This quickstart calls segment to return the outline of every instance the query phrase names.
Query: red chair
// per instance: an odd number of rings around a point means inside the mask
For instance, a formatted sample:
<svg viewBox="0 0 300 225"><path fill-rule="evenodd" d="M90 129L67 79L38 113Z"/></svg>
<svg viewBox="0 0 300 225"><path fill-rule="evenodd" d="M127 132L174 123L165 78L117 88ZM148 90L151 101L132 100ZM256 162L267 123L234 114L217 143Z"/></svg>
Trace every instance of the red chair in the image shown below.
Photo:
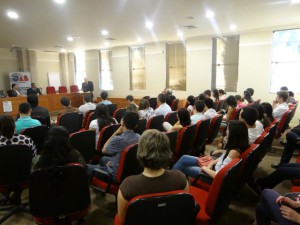
<svg viewBox="0 0 300 225"><path fill-rule="evenodd" d="M276 136L275 134L275 139L279 139L288 127L290 122L292 118L292 110L290 109L284 113L280 121L279 122L277 129Z"/></svg>
<svg viewBox="0 0 300 225"><path fill-rule="evenodd" d="M140 134L140 135L146 130L147 120L145 119L140 119L137 126L134 130L134 132Z"/></svg>
<svg viewBox="0 0 300 225"><path fill-rule="evenodd" d="M89 128L89 124L90 126L91 121L97 119L97 114L93 111L94 112L90 112L87 117L85 123L84 130L88 130Z"/></svg>
<svg viewBox="0 0 300 225"><path fill-rule="evenodd" d="M72 93L80 91L79 90L77 85L70 85L70 92Z"/></svg>
<svg viewBox="0 0 300 225"><path fill-rule="evenodd" d="M124 225L166 225L172 224L173 225L187 225L194 224L195 216L195 204L194 199L192 195L181 190L176 191L172 191L153 194L140 195L130 200L127 204L126 216L125 220ZM114 225L121 225L119 218L117 213L114 221Z"/></svg>
<svg viewBox="0 0 300 225"><path fill-rule="evenodd" d="M211 144L215 138L216 137L217 137L220 127L222 120L223 115L216 115L215 117L211 119L210 125L207 138L206 144Z"/></svg>
<svg viewBox="0 0 300 225"><path fill-rule="evenodd" d="M57 117L57 125L62 126L63 126L70 132L68 133L73 133L79 131L82 126L83 115L81 113L73 112L72 113L68 113L61 115L60 113Z"/></svg>
<svg viewBox="0 0 300 225"><path fill-rule="evenodd" d="M154 109L158 108L157 107L157 98L151 98L147 101L149 101L150 107L152 107Z"/></svg>
<svg viewBox="0 0 300 225"><path fill-rule="evenodd" d="M84 114L83 119L82 126L85 131L86 129L86 122L89 115L90 114L96 111L94 110L89 110Z"/></svg>
<svg viewBox="0 0 300 225"><path fill-rule="evenodd" d="M234 158L231 162L221 169L213 180L211 187L208 191L200 189L196 187L190 186L189 193L193 195L195 200L200 206L200 211L197 215L195 225L202 225L215 224L218 218L225 212L229 205L237 190L238 181L237 181L239 173L242 163L240 159Z"/></svg>
<svg viewBox="0 0 300 225"><path fill-rule="evenodd" d="M30 176L29 181L29 194L30 210L33 216L33 220L38 224L72 224L72 222L78 220L82 221L85 216L88 215L91 209L91 203L88 180L87 174L85 168L78 164L71 164L69 165L42 169L34 171Z"/></svg>
<svg viewBox="0 0 300 225"><path fill-rule="evenodd" d="M160 116L154 116L150 117L147 123L146 128L147 129L156 129L160 131L163 131L163 127L162 125L164 120L164 116L162 115L158 115Z"/></svg>
<svg viewBox="0 0 300 225"><path fill-rule="evenodd" d="M172 102L171 107L172 111L177 111L178 107L179 99L174 99Z"/></svg>
<svg viewBox="0 0 300 225"><path fill-rule="evenodd" d="M100 136L98 140L97 147L97 151L101 154L102 149L107 140L111 137L114 132L120 127L120 124L111 124L113 125L106 126L101 129L99 136Z"/></svg>
<svg viewBox="0 0 300 225"><path fill-rule="evenodd" d="M90 184L92 188L104 194L107 193L113 194L116 196L118 192L119 188L119 186L125 178L131 175L135 175L140 174L143 170L143 168L142 168L137 160L136 156L138 145L139 144L134 144L126 147L123 151L121 155L119 165L116 176L115 180L113 180L112 176L108 173L104 171L97 169L94 170L91 177L91 182Z"/></svg>
<svg viewBox="0 0 300 225"><path fill-rule="evenodd" d="M164 119L164 122L168 122L173 126L178 120L177 115L177 111L173 111L168 113L167 114Z"/></svg>
<svg viewBox="0 0 300 225"><path fill-rule="evenodd" d="M208 134L210 124L210 120L209 119L207 120L199 120L196 124L196 131L195 140L193 144L193 148L192 155L197 156L198 156L205 153L204 152L205 148L202 148L206 145L205 144Z"/></svg>
<svg viewBox="0 0 300 225"><path fill-rule="evenodd" d="M47 87L46 88L46 93L49 94L56 94L55 87L53 86L49 86Z"/></svg>
<svg viewBox="0 0 300 225"><path fill-rule="evenodd" d="M59 86L59 93L67 93L68 91L66 86Z"/></svg>
<svg viewBox="0 0 300 225"><path fill-rule="evenodd" d="M114 113L117 109L117 104L111 104L107 105L107 106L109 113L110 116L113 117Z"/></svg>
<svg viewBox="0 0 300 225"><path fill-rule="evenodd" d="M119 124L121 121L121 120L126 112L126 108L121 108L116 110L115 109L113 116L117 121Z"/></svg>
<svg viewBox="0 0 300 225"><path fill-rule="evenodd" d="M173 154L175 153L176 149L176 145L177 141L178 133L177 131L169 131L165 133L169 139L170 144L170 148Z"/></svg>

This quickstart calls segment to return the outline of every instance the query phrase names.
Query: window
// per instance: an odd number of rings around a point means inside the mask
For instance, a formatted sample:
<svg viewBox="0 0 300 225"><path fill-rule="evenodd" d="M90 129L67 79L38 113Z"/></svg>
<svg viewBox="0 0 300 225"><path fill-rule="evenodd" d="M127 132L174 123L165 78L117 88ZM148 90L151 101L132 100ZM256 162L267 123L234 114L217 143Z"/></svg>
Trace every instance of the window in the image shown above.
<svg viewBox="0 0 300 225"><path fill-rule="evenodd" d="M85 76L86 78L86 71L85 56L85 52L81 51L77 51L79 52L75 52L75 81L79 88L80 86L81 88L82 81L83 83Z"/></svg>
<svg viewBox="0 0 300 225"><path fill-rule="evenodd" d="M139 47L131 47L129 48L130 56L130 90L146 90L146 83L145 64L145 47L141 46Z"/></svg>
<svg viewBox="0 0 300 225"><path fill-rule="evenodd" d="M167 87L168 87L174 90L180 90L185 91L186 89L186 52L185 45L182 43L168 43L166 46L166 58L167 68L166 83Z"/></svg>
<svg viewBox="0 0 300 225"><path fill-rule="evenodd" d="M212 55L212 79L211 88L213 89L217 88L218 89L222 89L229 92L237 92L238 72L238 68L239 46L239 36L230 36L228 37L219 37L213 38Z"/></svg>
<svg viewBox="0 0 300 225"><path fill-rule="evenodd" d="M270 91L271 93L275 93L280 90L280 87L287 86L292 92L300 93L300 85L299 87L300 79L300 29L292 29L294 30L289 30L275 31L273 34L273 42L272 55L271 68Z"/></svg>
<svg viewBox="0 0 300 225"><path fill-rule="evenodd" d="M100 51L100 86L102 90L113 90L113 86L112 71L112 51L110 50L106 50L104 51Z"/></svg>

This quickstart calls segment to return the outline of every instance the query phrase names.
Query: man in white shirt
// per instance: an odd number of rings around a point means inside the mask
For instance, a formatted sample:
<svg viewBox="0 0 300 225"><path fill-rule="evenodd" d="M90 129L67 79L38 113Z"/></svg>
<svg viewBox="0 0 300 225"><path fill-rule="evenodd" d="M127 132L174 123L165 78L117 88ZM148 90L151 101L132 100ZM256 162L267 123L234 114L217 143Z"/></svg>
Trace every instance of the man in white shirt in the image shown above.
<svg viewBox="0 0 300 225"><path fill-rule="evenodd" d="M211 119L217 115L218 115L216 111L214 111L216 110L212 108L213 106L213 100L210 98L206 98L203 100L205 105L204 110L204 117L205 121L207 119Z"/></svg>
<svg viewBox="0 0 300 225"><path fill-rule="evenodd" d="M256 140L263 132L264 131L263 126L258 120L257 122L258 114L257 110L251 107L245 107L240 111L240 115L239 120L245 122L245 123L248 128L249 144L253 144Z"/></svg>
<svg viewBox="0 0 300 225"><path fill-rule="evenodd" d="M161 93L160 95L159 93L157 100L158 108L156 108L154 112L154 116L162 115L166 116L167 114L168 113L172 111L170 107L166 102L166 95Z"/></svg>
<svg viewBox="0 0 300 225"><path fill-rule="evenodd" d="M81 105L79 108L79 112L81 112L84 116L86 112L90 110L95 110L96 106L95 104L91 102L91 96L88 92L86 95L85 93L83 97L85 104Z"/></svg>
<svg viewBox="0 0 300 225"><path fill-rule="evenodd" d="M195 102L194 106L195 106L193 110L193 115L191 117L191 124L196 124L199 120L203 120L204 118L204 116L203 111L205 106L203 101L202 101L199 100Z"/></svg>
<svg viewBox="0 0 300 225"><path fill-rule="evenodd" d="M287 102L288 97L288 93L285 91L279 91L278 90L276 99L277 100L273 101L273 117L276 119L280 120L285 112L289 109Z"/></svg>

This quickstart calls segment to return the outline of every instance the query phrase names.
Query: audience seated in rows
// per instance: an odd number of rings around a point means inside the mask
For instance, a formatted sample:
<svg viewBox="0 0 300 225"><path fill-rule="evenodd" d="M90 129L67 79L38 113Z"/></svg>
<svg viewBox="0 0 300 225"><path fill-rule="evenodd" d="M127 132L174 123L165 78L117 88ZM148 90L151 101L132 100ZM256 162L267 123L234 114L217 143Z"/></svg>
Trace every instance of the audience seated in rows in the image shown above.
<svg viewBox="0 0 300 225"><path fill-rule="evenodd" d="M215 103L218 103L220 101L219 97L219 93L218 89L213 89L212 92L212 97Z"/></svg>
<svg viewBox="0 0 300 225"><path fill-rule="evenodd" d="M68 99L70 98L64 97L61 98L61 103L64 109L61 111L60 112L61 115L63 115L67 113L75 112L79 112L78 108L76 108L71 106L71 101Z"/></svg>
<svg viewBox="0 0 300 225"><path fill-rule="evenodd" d="M191 96L188 96L187 101L187 109L190 114L192 114L194 109L195 102L194 99L195 99L193 95L189 95Z"/></svg>
<svg viewBox="0 0 300 225"><path fill-rule="evenodd" d="M223 100L227 99L226 98L226 93L223 89L219 89L219 97L220 101Z"/></svg>
<svg viewBox="0 0 300 225"><path fill-rule="evenodd" d="M138 114L140 119L144 119L148 120L154 113L154 109L150 107L149 101L146 99L141 99L140 101Z"/></svg>
<svg viewBox="0 0 300 225"><path fill-rule="evenodd" d="M96 147L99 139L101 129L106 126L117 123L117 121L109 115L108 109L106 105L104 104L98 104L96 107L95 112L93 112L97 115L97 119L91 121L89 128L91 130L95 130L96 132Z"/></svg>
<svg viewBox="0 0 300 225"><path fill-rule="evenodd" d="M204 119L211 119L217 115L218 115L216 111L215 110L214 108L213 110L213 100L209 98L205 98L204 101L205 106L204 109Z"/></svg>
<svg viewBox="0 0 300 225"><path fill-rule="evenodd" d="M271 123L274 121L273 112L273 108L271 104L267 102L264 102L260 104L264 107L264 108L266 116L267 116Z"/></svg>
<svg viewBox="0 0 300 225"><path fill-rule="evenodd" d="M199 120L203 120L204 119L204 115L203 113L205 105L203 101L197 100L195 103L195 105L193 111L193 115L191 117L191 124L196 124Z"/></svg>
<svg viewBox="0 0 300 225"><path fill-rule="evenodd" d="M252 97L251 98L251 93L247 90L245 90L244 93L244 97L243 98L245 102L246 105L252 104L254 101Z"/></svg>
<svg viewBox="0 0 300 225"><path fill-rule="evenodd" d="M40 121L33 119L30 117L31 113L31 108L30 104L26 102L27 103L21 103L19 106L19 110L20 118L15 122L16 128L16 134L18 134L24 129L41 125Z"/></svg>
<svg viewBox="0 0 300 225"><path fill-rule="evenodd" d="M139 119L138 114L133 112L126 112L121 123L121 125L117 131L109 138L103 147L102 152L107 156L103 156L100 161L100 165L94 165L88 164L89 174L90 176L95 168L101 169L109 173L115 180L117 170L119 165L120 157L123 150L128 146L132 144L138 143L140 135L133 132L134 128L137 126Z"/></svg>
<svg viewBox="0 0 300 225"><path fill-rule="evenodd" d="M87 93L85 93L83 97L84 103L84 104L79 107L79 112L83 114L84 116L86 112L91 110L95 110L96 106L95 104L91 102L91 95Z"/></svg>
<svg viewBox="0 0 300 225"><path fill-rule="evenodd" d="M127 105L129 106L126 107L126 111L129 112L133 112L138 113L139 109L137 105L135 103L131 103Z"/></svg>
<svg viewBox="0 0 300 225"><path fill-rule="evenodd" d="M137 159L144 168L144 170L142 174L127 177L121 184L118 194L118 216L121 223L123 224L125 219L127 203L133 198L140 195L158 193L176 190L184 190L188 193L189 186L185 177L179 170L166 170L171 162L173 155L171 151L168 137L164 134L156 130L146 130L141 136L137 152Z"/></svg>
<svg viewBox="0 0 300 225"><path fill-rule="evenodd" d="M108 95L109 94L105 91L102 91L100 95L102 100L103 101L99 102L99 104L103 104L107 105L112 104L112 102L108 100L107 101Z"/></svg>
<svg viewBox="0 0 300 225"><path fill-rule="evenodd" d="M176 98L172 93L173 93L172 89L168 88L166 89L165 89L164 93L166 96L166 103L171 107L173 100L177 99Z"/></svg>
<svg viewBox="0 0 300 225"><path fill-rule="evenodd" d="M288 93L285 91L278 91L277 94L276 99L277 100L273 101L273 117L276 119L280 120L285 112L289 109L287 102L288 97Z"/></svg>
<svg viewBox="0 0 300 225"><path fill-rule="evenodd" d="M137 108L139 106L137 105L136 105L134 101L134 97L132 95L128 95L127 97L126 95L126 99L128 103L128 105L130 104L134 104Z"/></svg>
<svg viewBox="0 0 300 225"><path fill-rule="evenodd" d="M32 110L31 113L31 117L39 117L43 119L46 123L45 125L50 125L50 116L49 112L47 108L38 106L39 100L38 101L38 96L35 94L29 94L27 97L27 101L30 105Z"/></svg>
<svg viewBox="0 0 300 225"><path fill-rule="evenodd" d="M172 111L170 107L166 102L166 95L162 93L158 95L157 99L157 103L158 107L155 109L154 114L156 116L163 115L165 117L168 113Z"/></svg>
<svg viewBox="0 0 300 225"><path fill-rule="evenodd" d="M296 104L296 101L294 97L294 92L290 91L288 93L288 98L287 103L290 104Z"/></svg>
<svg viewBox="0 0 300 225"><path fill-rule="evenodd" d="M245 104L241 96L242 95L235 95L235 97L237 104L237 109L244 108L245 106Z"/></svg>
<svg viewBox="0 0 300 225"><path fill-rule="evenodd" d="M207 89L209 90L205 90L203 93L206 99L207 98L211 98L211 90Z"/></svg>
<svg viewBox="0 0 300 225"><path fill-rule="evenodd" d="M227 112L226 115L223 116L222 120L227 123L232 117L232 116L234 113L237 107L237 102L234 96L232 95L231 95L227 97L226 102L228 106Z"/></svg>
<svg viewBox="0 0 300 225"><path fill-rule="evenodd" d="M261 104L255 103L251 105L251 107L256 109L258 112L258 119L256 120L260 121L263 126L264 129L270 126L271 124L271 122L265 113L265 109L264 108Z"/></svg>
<svg viewBox="0 0 300 225"><path fill-rule="evenodd" d="M184 108L180 108L177 113L177 115L178 121L172 126L169 122L165 122L163 123L163 127L165 131L175 131L179 132L182 128L191 124L191 120L189 112Z"/></svg>

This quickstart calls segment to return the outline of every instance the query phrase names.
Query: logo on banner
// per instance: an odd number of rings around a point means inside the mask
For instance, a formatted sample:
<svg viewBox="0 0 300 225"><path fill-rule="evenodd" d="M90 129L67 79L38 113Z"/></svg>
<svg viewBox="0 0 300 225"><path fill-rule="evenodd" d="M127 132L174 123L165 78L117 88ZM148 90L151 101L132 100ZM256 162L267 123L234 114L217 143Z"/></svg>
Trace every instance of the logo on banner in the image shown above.
<svg viewBox="0 0 300 225"><path fill-rule="evenodd" d="M27 75L23 75L20 73L15 73L11 75L12 79L14 82L25 83L29 81L29 79Z"/></svg>

